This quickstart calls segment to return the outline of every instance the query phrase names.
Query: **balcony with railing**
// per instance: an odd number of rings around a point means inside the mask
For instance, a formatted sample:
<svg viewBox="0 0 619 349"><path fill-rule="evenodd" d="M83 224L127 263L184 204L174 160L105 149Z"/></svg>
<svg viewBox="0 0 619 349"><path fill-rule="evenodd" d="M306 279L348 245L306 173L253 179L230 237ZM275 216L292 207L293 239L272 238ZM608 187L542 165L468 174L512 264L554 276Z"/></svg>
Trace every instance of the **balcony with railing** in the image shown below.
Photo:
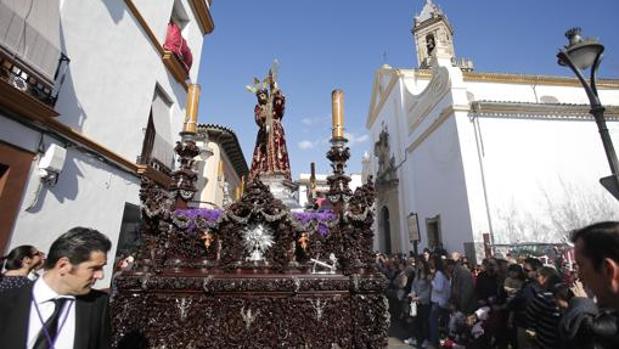
<svg viewBox="0 0 619 349"><path fill-rule="evenodd" d="M41 78L33 69L22 63L14 57L6 54L0 48L0 80L20 91L25 93L49 106L53 107L55 104L70 61L68 57L61 53L54 77L54 82L51 83L45 79Z"/></svg>
<svg viewBox="0 0 619 349"><path fill-rule="evenodd" d="M68 69L69 58L60 51L60 25L59 4L58 0L37 1L33 0L15 1L0 0L0 106L20 115L30 115L38 117L51 116L57 116L53 109L57 99L63 81Z"/></svg>

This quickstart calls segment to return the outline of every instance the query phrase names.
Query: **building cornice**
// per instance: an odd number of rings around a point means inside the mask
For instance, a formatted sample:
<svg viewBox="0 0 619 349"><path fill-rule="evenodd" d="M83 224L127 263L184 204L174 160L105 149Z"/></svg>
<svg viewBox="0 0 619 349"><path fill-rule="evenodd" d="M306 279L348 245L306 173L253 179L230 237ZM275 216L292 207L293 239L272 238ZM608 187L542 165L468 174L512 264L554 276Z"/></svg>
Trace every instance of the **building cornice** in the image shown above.
<svg viewBox="0 0 619 349"><path fill-rule="evenodd" d="M536 75L499 73L464 72L463 72L464 81L489 82L512 83L528 84L547 85L561 86L582 87L579 81L575 78L555 76ZM619 89L619 79L599 79L596 85L600 89Z"/></svg>
<svg viewBox="0 0 619 349"><path fill-rule="evenodd" d="M197 19L203 35L207 35L213 31L215 26L213 19L210 12L210 0L190 0L189 2L195 14Z"/></svg>
<svg viewBox="0 0 619 349"><path fill-rule="evenodd" d="M453 34L453 29L451 25L447 19L444 15L438 15L438 16L420 23L414 26L411 30L411 31L414 35L415 33L431 26L435 24L443 21L450 31L450 34L454 35Z"/></svg>
<svg viewBox="0 0 619 349"><path fill-rule="evenodd" d="M170 52L165 50L148 24L135 5L132 0L124 0L129 10L151 42L154 48L158 53L165 67L186 91L188 90L187 80L189 79L188 74L183 68L177 57Z"/></svg>
<svg viewBox="0 0 619 349"><path fill-rule="evenodd" d="M590 113L591 106L582 104L538 103L533 103L493 101L475 101L471 103L471 110L476 116L503 117L510 117L544 119L572 120L576 119L587 120L593 120L593 117ZM609 106L605 108L605 118L615 120L619 119L619 106Z"/></svg>
<svg viewBox="0 0 619 349"><path fill-rule="evenodd" d="M579 87L582 86L576 78L556 76L538 75L525 74L503 73L475 72L463 72L463 77L465 82L488 82L505 83L528 84L559 86ZM619 89L619 79L599 79L595 85L600 89ZM409 69L414 72L415 77L419 79L431 79L432 75L432 70L428 69ZM405 73L410 70L404 70Z"/></svg>

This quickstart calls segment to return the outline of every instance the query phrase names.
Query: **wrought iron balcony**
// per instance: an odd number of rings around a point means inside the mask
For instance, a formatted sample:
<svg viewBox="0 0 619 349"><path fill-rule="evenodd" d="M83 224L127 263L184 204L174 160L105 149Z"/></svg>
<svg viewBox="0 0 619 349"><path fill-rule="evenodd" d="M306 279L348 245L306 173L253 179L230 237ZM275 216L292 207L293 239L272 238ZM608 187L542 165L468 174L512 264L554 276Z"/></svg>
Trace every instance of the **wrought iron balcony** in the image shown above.
<svg viewBox="0 0 619 349"><path fill-rule="evenodd" d="M54 83L52 84L41 78L30 68L5 54L4 52L0 51L0 80L27 94L48 105L54 107L61 87L64 81L69 62L69 58L63 54L60 56L54 77Z"/></svg>
<svg viewBox="0 0 619 349"><path fill-rule="evenodd" d="M0 3L0 80L7 84L3 88L12 87L53 108L70 60L60 50L60 39L61 35L60 22L59 0L24 2L20 1L8 2L4 1Z"/></svg>
<svg viewBox="0 0 619 349"><path fill-rule="evenodd" d="M160 161L155 158L149 155L147 156L138 156L136 161L138 165L145 165L149 166L158 171L168 176L171 176L172 172L172 171L169 167L165 165Z"/></svg>

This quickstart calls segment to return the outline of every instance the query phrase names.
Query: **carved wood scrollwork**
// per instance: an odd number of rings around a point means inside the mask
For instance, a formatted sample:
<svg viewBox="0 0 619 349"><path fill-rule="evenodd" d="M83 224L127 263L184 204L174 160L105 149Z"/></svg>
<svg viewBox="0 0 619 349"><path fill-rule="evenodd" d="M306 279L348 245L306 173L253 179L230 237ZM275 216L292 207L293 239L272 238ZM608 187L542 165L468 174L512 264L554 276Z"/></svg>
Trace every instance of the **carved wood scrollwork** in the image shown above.
<svg viewBox="0 0 619 349"><path fill-rule="evenodd" d="M173 209L175 198L147 178L142 181L141 195L144 223L142 229L144 242L133 270L121 274L114 280L116 292L111 303L114 333L113 346L119 348L378 348L385 348L388 324L387 305L383 294L386 284L385 278L374 270L372 244L374 189L371 181L350 194L337 217L326 222L328 233L318 231L317 224L299 224L281 202L273 197L266 186L257 180L250 182L241 200L232 204L214 220L189 216ZM252 256L244 232L259 225L268 230L272 243ZM310 259L325 260L332 252L338 260L335 275L311 275Z"/></svg>

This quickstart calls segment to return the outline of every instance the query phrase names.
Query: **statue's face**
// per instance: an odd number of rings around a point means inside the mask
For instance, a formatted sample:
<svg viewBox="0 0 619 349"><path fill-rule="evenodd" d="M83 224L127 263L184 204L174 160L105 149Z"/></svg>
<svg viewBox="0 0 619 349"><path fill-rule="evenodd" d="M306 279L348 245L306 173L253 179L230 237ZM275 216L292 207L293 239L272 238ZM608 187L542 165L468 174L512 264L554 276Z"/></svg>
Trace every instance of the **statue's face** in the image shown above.
<svg viewBox="0 0 619 349"><path fill-rule="evenodd" d="M267 97L265 93L264 92L260 92L258 95L258 100L261 101L266 101L267 99Z"/></svg>

